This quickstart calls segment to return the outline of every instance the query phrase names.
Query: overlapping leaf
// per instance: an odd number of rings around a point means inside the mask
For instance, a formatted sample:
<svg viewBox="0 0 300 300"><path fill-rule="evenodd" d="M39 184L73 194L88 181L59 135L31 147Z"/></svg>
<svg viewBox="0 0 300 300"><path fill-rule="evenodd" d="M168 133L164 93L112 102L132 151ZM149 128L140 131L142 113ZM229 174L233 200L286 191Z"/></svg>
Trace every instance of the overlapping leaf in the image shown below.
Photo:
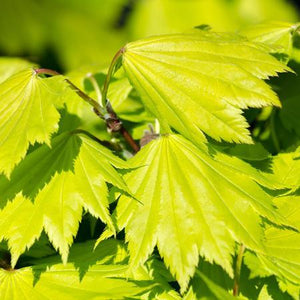
<svg viewBox="0 0 300 300"><path fill-rule="evenodd" d="M280 72L287 71L286 67L266 52L264 48L251 43L236 35L207 32L198 30L198 33L166 35L150 38L127 44L124 49L123 60L124 69L133 85L141 95L145 104L154 115L158 118L167 132L169 125L185 136L196 141L201 141L205 140L203 132L218 140L223 140L234 142L252 143L247 129L248 125L242 114L241 109L249 107L259 107L271 105L280 106L280 102L275 94L263 80Z"/></svg>
<svg viewBox="0 0 300 300"><path fill-rule="evenodd" d="M53 81L61 81L61 77L47 79L43 79L38 76L33 69L29 68L19 72L5 80L0 86L0 173L4 173L5 175L9 176L15 165L25 156L28 146L37 142L50 144L50 137L58 128L59 114L55 108L54 104L61 90L57 89L53 86Z"/></svg>
<svg viewBox="0 0 300 300"><path fill-rule="evenodd" d="M272 167L273 173L267 175L268 180L276 180L281 182L284 187L288 188L297 189L300 185L300 161L299 156L300 156L299 152L284 153L280 153L275 157L273 159Z"/></svg>
<svg viewBox="0 0 300 300"><path fill-rule="evenodd" d="M296 230L290 230L268 226L265 231L265 253L256 252L256 254L252 253L246 253L246 263L250 268L253 276L259 276L263 277L272 275L276 275L281 289L293 295L298 300L300 287L300 274L299 270L300 258L300 228L299 224L300 220L300 204L299 189L300 167L299 152L283 153L275 157L273 167L274 174L269 177L277 177L286 187L290 187L294 189L294 193L289 193L284 196L279 196L274 200L279 210L289 223L293 225Z"/></svg>
<svg viewBox="0 0 300 300"><path fill-rule="evenodd" d="M187 294L185 295L184 300L202 300L206 299L225 300L243 299L245 298L235 297L232 295L227 291L220 286L219 286L210 279L204 274L198 270L197 269L196 275L193 280L192 285Z"/></svg>
<svg viewBox="0 0 300 300"><path fill-rule="evenodd" d="M278 0L274 1L270 0L241 0L237 1L217 0L187 1L181 0L150 0L137 2L135 7L129 20L129 27L132 39L142 38L156 34L161 34L179 32L201 24L208 24L214 29L221 31L235 31L242 26L271 19L280 20L295 21L298 19L297 12L291 3L284 0Z"/></svg>
<svg viewBox="0 0 300 300"><path fill-rule="evenodd" d="M113 241L109 241L92 253L93 243L88 242L82 244L78 244L71 250L70 259L73 262L66 265L59 264L55 258L55 256L42 260L37 261L33 267L29 267L13 270L8 270L0 269L0 298L4 300L9 300L16 299L21 300L30 299L34 300L51 299L71 300L80 299L123 299L126 297L132 297L143 294L156 287L159 283L149 279L137 281L129 280L125 277L129 266L121 262L120 258L126 258L126 252L120 243ZM79 276L81 271L85 271L83 276Z"/></svg>
<svg viewBox="0 0 300 300"><path fill-rule="evenodd" d="M274 51L279 53L283 53L287 54L290 58L294 59L299 60L299 50L296 45L299 38L299 28L300 24L298 23L295 24L283 22L270 22L266 23L263 23L252 26L241 31L241 34L247 36L251 40L257 42L275 46Z"/></svg>
<svg viewBox="0 0 300 300"><path fill-rule="evenodd" d="M34 64L30 62L20 58L2 57L0 57L0 83L4 82L5 80L14 74L33 66L34 66Z"/></svg>
<svg viewBox="0 0 300 300"><path fill-rule="evenodd" d="M192 143L177 135L166 135L152 142L141 150L131 161L131 166L139 167L126 176L126 181L135 195L143 204L140 204L124 195L120 198L115 214L119 230L126 227L126 238L129 243L131 262L133 266L145 261L156 244L165 262L184 290L187 286L189 277L193 275L200 254L205 256L207 260L220 264L228 273L232 274L231 259L234 252L234 241L242 242L249 248L263 250L262 242L263 238L260 215L268 218L274 222L280 223L284 222L275 210L270 197L255 181L262 182L261 175L248 165L249 174L239 170L240 164L223 154L216 160L197 148Z"/></svg>
<svg viewBox="0 0 300 300"><path fill-rule="evenodd" d="M267 288L267 287L268 286L264 285L260 292L259 297L258 295L258 300L273 300L273 299L269 294Z"/></svg>
<svg viewBox="0 0 300 300"><path fill-rule="evenodd" d="M112 231L115 231L109 215L107 194L108 194L107 182L126 192L128 190L123 180L113 166L123 168L128 165L97 142L84 135L73 132L60 135L53 139L51 149L45 144L28 155L13 172L10 181L3 175L0 179L1 202L3 207L6 202L10 200L0 213L0 239L8 239L8 244L12 254L12 265L15 265L18 258L40 235L43 227L47 233L53 245L61 253L63 261L67 260L69 245L72 244L73 238L77 231L83 207L107 224Z"/></svg>
<svg viewBox="0 0 300 300"><path fill-rule="evenodd" d="M298 292L299 294L300 278L300 273L299 269L300 259L300 235L298 231L284 230L272 227L268 227L265 233L266 237L265 245L266 249L265 253L247 254L246 257L246 262L252 271L253 276L267 276L275 274L282 283L283 286L293 286L298 286ZM276 200L277 205L284 216L299 230L300 214L299 216L300 206L300 197L296 195L281 197Z"/></svg>

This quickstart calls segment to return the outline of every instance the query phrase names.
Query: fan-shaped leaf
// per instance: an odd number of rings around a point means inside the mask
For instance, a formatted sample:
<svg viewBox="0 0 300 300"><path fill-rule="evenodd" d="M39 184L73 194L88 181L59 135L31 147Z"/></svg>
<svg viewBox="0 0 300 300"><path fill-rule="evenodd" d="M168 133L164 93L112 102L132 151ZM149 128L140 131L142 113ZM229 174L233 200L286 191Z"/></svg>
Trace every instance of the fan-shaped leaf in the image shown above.
<svg viewBox="0 0 300 300"><path fill-rule="evenodd" d="M271 198L254 180L260 181L260 174L253 172L248 175L244 172L239 170L231 159L222 154L222 160L218 161L197 148L192 143L177 135L166 135L152 142L141 150L131 161L131 166L136 168L126 176L126 182L135 195L143 204L138 203L123 195L120 199L115 214L119 230L126 226L126 238L129 244L132 266L145 261L156 244L166 264L179 282L182 288L186 288L189 277L193 275L200 254L210 261L214 261L221 265L228 273L232 274L231 259L234 252L234 241L242 242L250 248L263 250L262 242L263 238L260 215L268 218L274 222L285 222L277 213L271 202Z"/></svg>
<svg viewBox="0 0 300 300"><path fill-rule="evenodd" d="M205 139L203 132L218 140L222 139L228 141L251 143L247 123L242 114L241 109L249 107L258 107L272 105L280 106L280 102L275 94L263 80L280 72L287 71L286 67L266 52L263 48L249 42L236 35L213 33L199 30L196 34L179 34L158 36L131 43L125 46L123 57L123 66L131 82L140 94L147 107L160 121L165 130L169 125L185 136L196 141L201 141Z"/></svg>
<svg viewBox="0 0 300 300"><path fill-rule="evenodd" d="M6 270L0 269L0 297L4 300L13 300L11 299L25 300L29 299L34 300L53 300L57 299L62 300L91 299L124 299L124 297L132 297L145 292L155 286L155 282L147 281L141 283L128 280L124 277L128 266L124 265L110 264L104 265L97 263L92 265L81 280L78 271L72 264L63 265L59 264L48 267L45 265L37 265L32 268L28 267L15 270ZM42 272L40 277L34 285L35 279L34 273Z"/></svg>
<svg viewBox="0 0 300 300"><path fill-rule="evenodd" d="M10 181L3 175L0 179L1 203L11 200L0 213L0 239L6 238L12 253L12 265L15 265L18 258L39 236L43 227L46 231L55 248L59 250L65 263L67 259L69 246L71 244L77 231L83 207L107 224L114 233L114 227L108 212L108 190L105 182L110 183L124 191L128 191L127 187L123 180L113 166L120 168L127 167L127 164L97 142L84 135L74 132L60 135L53 139L51 149L45 144L28 155L13 172ZM33 178L37 178L35 182L31 182Z"/></svg>
<svg viewBox="0 0 300 300"><path fill-rule="evenodd" d="M54 299L121 299L159 299L163 300L170 299L181 299L177 293L171 288L164 277L167 272L163 264L155 259L152 259L145 265L133 274L130 274L127 263L128 259L128 254L123 242L112 239L101 244L97 249L93 251L94 240L90 240L83 243L77 243L72 246L70 250L69 263L63 267L60 263L60 259L58 255L54 255L39 259L28 260L25 262L35 264L30 268L24 268L6 271L0 268L0 295L1 299L16 299L20 300L35 299L43 300Z"/></svg>
<svg viewBox="0 0 300 300"><path fill-rule="evenodd" d="M33 69L26 69L10 77L0 85L0 155L0 173L10 176L11 172L16 164L23 158L29 145L37 142L50 144L50 137L58 128L59 114L53 104L61 91L60 89L55 89L53 85L53 81L61 81L61 77L43 79L38 76Z"/></svg>

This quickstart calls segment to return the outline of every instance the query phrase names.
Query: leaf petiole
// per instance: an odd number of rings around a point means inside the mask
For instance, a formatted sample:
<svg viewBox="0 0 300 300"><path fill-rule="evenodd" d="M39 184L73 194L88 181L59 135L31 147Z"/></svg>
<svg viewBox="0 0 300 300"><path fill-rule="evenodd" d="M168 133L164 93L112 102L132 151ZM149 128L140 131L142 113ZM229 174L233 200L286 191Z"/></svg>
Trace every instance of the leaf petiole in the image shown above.
<svg viewBox="0 0 300 300"><path fill-rule="evenodd" d="M106 106L107 98L107 94L110 81L115 69L115 67L119 59L123 54L125 52L125 48L123 46L115 55L112 60L107 73L103 87L102 94L102 106L104 107Z"/></svg>
<svg viewBox="0 0 300 300"><path fill-rule="evenodd" d="M234 276L233 297L234 296L238 296L239 292L239 288L240 280L241 269L243 258L244 253L245 249L245 245L244 244L240 244L239 251L236 262Z"/></svg>

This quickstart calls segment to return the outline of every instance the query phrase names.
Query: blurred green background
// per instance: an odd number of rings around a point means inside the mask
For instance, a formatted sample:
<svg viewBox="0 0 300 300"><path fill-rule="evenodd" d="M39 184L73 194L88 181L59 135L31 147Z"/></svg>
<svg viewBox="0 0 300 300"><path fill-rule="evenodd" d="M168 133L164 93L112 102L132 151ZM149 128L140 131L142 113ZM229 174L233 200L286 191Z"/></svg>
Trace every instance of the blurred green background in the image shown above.
<svg viewBox="0 0 300 300"><path fill-rule="evenodd" d="M127 42L151 35L156 34L185 31L192 27L202 24L209 24L214 30L223 31L235 31L242 27L262 21L269 20L288 21L293 22L298 21L300 1L284 0L84 0L0 0L0 56L19 56L38 63L44 67L51 68L61 72L69 71L85 65L95 64L102 68L107 67L115 52Z"/></svg>

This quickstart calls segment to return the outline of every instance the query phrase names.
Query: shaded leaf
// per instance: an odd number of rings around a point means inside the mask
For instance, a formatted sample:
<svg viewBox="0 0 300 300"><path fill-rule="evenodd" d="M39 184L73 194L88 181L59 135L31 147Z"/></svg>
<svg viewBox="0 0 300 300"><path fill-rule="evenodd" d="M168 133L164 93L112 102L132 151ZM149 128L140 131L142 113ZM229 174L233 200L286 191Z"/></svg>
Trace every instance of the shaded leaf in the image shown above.
<svg viewBox="0 0 300 300"><path fill-rule="evenodd" d="M286 291L292 295L298 293L299 296L300 276L299 266L300 262L300 234L299 232L300 228L299 224L300 220L300 198L298 193L283 197L279 197L276 199L276 203L281 212L286 218L299 231L284 230L272 227L268 227L265 232L265 242L264 242L266 249L265 253L248 253L245 258L245 261L251 270L252 276L259 276L263 277L272 275L276 275L276 277L279 282L279 286L284 292Z"/></svg>
<svg viewBox="0 0 300 300"><path fill-rule="evenodd" d="M220 286L216 284L204 274L198 270L197 270L196 274L193 280L192 281L191 287L187 294L184 298L184 300L200 300L204 299L219 300L226 300L243 299L245 298L235 297L227 291Z"/></svg>

